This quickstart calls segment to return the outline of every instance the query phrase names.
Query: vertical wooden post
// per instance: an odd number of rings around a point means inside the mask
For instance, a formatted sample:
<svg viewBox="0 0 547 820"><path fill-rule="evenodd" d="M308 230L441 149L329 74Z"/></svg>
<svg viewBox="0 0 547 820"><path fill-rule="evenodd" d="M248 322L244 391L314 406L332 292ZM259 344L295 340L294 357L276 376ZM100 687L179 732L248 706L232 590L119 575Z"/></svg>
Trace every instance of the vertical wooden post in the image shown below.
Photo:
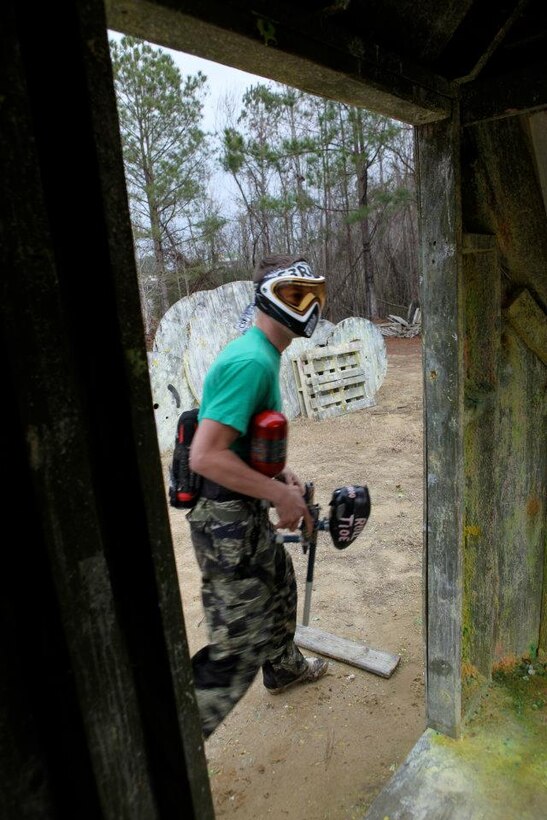
<svg viewBox="0 0 547 820"><path fill-rule="evenodd" d="M540 345L532 329L535 315L542 327L547 303L547 220L533 147L540 150L546 120L536 120L535 137L531 142L526 118L511 117L466 127L462 135L462 155L467 158L462 174L464 225L480 227L482 234L464 235L464 275L466 335L469 365L466 369L465 494L464 599L463 657L489 677L489 665L527 655L534 657L541 643L541 617L545 539L545 447L544 426L546 373ZM525 302L533 312L517 318ZM492 237L495 237L499 266L493 257ZM527 298L523 287L532 286ZM490 418L479 418L486 410Z"/></svg>
<svg viewBox="0 0 547 820"><path fill-rule="evenodd" d="M462 535L463 433L461 263L461 220L459 158L459 114L455 111L449 120L416 128L416 154L419 187L421 290L423 312L425 469L425 547L426 689L428 726L453 737L459 736L461 716Z"/></svg>
<svg viewBox="0 0 547 820"><path fill-rule="evenodd" d="M477 672L485 680L490 680L491 675L499 591L498 548L500 533L498 528L499 496L494 490L499 478L496 450L499 440L499 403L498 390L501 337L501 287L495 236L463 234L463 284L465 312L464 377L465 425L464 440L465 489L464 508L463 606L462 619L463 697L465 701L465 682L468 674L474 680Z"/></svg>
<svg viewBox="0 0 547 820"><path fill-rule="evenodd" d="M4 558L0 580L0 670L0 817L77 817L81 820L154 820L185 817L210 820L214 813L187 641L154 421L103 1L80 0L32 10L12 1L1 5L0 85L5 92L0 113L0 204L4 377L9 401L4 402L2 454L10 480L5 496L17 533Z"/></svg>

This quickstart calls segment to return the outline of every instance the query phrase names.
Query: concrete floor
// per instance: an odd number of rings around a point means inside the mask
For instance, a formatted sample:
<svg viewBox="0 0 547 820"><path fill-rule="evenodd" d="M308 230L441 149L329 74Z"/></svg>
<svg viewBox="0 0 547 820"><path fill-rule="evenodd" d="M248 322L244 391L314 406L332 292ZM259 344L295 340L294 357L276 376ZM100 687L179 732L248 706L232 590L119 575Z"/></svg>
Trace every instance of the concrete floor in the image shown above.
<svg viewBox="0 0 547 820"><path fill-rule="evenodd" d="M424 733L403 764L366 813L366 820L545 820L547 816L547 676L543 665L541 673L528 676L525 669L518 680L495 682L489 687L474 715L466 721L462 738L454 740L429 729Z"/></svg>

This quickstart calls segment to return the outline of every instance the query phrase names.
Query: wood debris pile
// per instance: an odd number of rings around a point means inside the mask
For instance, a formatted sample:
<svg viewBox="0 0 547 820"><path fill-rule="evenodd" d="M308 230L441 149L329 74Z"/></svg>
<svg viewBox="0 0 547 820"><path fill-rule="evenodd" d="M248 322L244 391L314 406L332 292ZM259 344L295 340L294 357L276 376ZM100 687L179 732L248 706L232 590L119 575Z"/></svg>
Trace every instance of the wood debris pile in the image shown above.
<svg viewBox="0 0 547 820"><path fill-rule="evenodd" d="M389 321L378 325L383 336L394 336L404 338L410 338L421 334L421 312L420 308L416 308L411 314L409 310L409 315L406 320L399 316L395 315L388 315Z"/></svg>

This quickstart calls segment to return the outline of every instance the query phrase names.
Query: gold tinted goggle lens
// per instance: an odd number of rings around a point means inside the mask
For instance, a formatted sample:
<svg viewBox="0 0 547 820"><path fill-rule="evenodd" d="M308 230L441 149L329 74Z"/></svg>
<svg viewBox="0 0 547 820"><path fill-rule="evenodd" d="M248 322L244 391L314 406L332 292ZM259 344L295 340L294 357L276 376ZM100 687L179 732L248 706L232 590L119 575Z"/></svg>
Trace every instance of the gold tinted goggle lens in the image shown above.
<svg viewBox="0 0 547 820"><path fill-rule="evenodd" d="M304 314L313 302L318 301L322 310L325 302L325 285L324 281L315 282L312 280L298 281L294 280L289 282L285 281L280 281L274 284L272 289L274 294L285 304L292 308L296 312Z"/></svg>

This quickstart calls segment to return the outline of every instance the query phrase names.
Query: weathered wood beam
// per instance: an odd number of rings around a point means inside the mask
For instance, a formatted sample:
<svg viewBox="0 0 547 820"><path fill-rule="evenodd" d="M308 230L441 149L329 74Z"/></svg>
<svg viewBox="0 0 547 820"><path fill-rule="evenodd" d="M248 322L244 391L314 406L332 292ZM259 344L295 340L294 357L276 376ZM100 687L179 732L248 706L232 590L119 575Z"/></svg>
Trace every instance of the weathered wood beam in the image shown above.
<svg viewBox="0 0 547 820"><path fill-rule="evenodd" d="M543 564L543 575L542 594L541 607L540 624L538 648L539 657L543 658L547 657L547 549L544 549Z"/></svg>
<svg viewBox="0 0 547 820"><path fill-rule="evenodd" d="M155 429L113 83L102 0L82 0L29 10L12 0L0 7L0 78L4 94L0 114L0 247L3 291L0 303L10 418L3 453L16 493L10 496L10 520L17 521L23 534L12 550L23 555L18 561L4 561L2 580L9 590L10 628L29 640L17 646L22 659L6 667L3 640L0 644L2 675L0 710L0 817L156 818L181 816L203 820L214 816L187 643ZM19 727L9 713L10 735L17 741L15 767L3 734L6 710L14 700ZM43 578L38 603L34 598L37 566ZM82 280L94 282L82 299ZM1 808L7 793L11 811Z"/></svg>
<svg viewBox="0 0 547 820"><path fill-rule="evenodd" d="M504 276L505 290L530 289L542 306L547 306L547 218L538 173L539 164L533 150L533 144L526 127L526 118L513 117L478 124L462 129L463 154L465 158L463 196L466 229L496 236Z"/></svg>
<svg viewBox="0 0 547 820"><path fill-rule="evenodd" d="M477 665L475 659L483 659L478 671L487 672L486 655L490 619L494 619L492 662L524 653L537 645L541 606L542 566L545 537L544 509L545 487L544 438L538 434L544 424L542 399L545 388L545 367L517 334L503 311L523 288L528 290L543 309L547 306L547 219L539 182L537 164L525 117L514 117L476 124L462 130L462 190L464 227L495 237L499 260L499 279L494 268L490 272L486 260L464 258L468 369L466 387L467 424L465 429L467 525L465 545L464 618L470 633L464 635L464 658ZM495 602L469 596L482 588L488 588ZM480 482L488 477L488 489L481 500ZM485 527L493 533L495 551L487 540ZM482 586L481 575L491 581ZM500 340L495 321L500 321ZM479 236L472 237L476 249ZM497 379L493 366L497 359Z"/></svg>
<svg viewBox="0 0 547 820"><path fill-rule="evenodd" d="M351 36L323 23L320 17L303 13L282 3L259 0L255 3L231 2L191 0L175 3L168 0L106 0L107 23L110 29L146 40L168 48L192 54L292 86L313 94L359 106L413 124L421 124L447 118L455 96L455 88L445 80L367 41L358 31Z"/></svg>
<svg viewBox="0 0 547 820"><path fill-rule="evenodd" d="M501 43L513 24L519 17L529 0L515 0L511 9L508 3L494 4L489 0L475 0L470 6L467 14L458 28L454 33L436 66L437 71L442 75L457 82L469 81L477 76Z"/></svg>
<svg viewBox="0 0 547 820"><path fill-rule="evenodd" d="M547 316L531 295L528 290L524 289L511 303L505 310L505 316L518 335L543 363L547 365Z"/></svg>
<svg viewBox="0 0 547 820"><path fill-rule="evenodd" d="M459 736L461 728L462 547L463 541L463 410L461 272L461 219L459 167L459 121L456 115L452 120L416 128L416 151L418 178L420 229L421 302L423 306L425 470L425 543L427 658L426 698L428 726L454 737Z"/></svg>
<svg viewBox="0 0 547 820"><path fill-rule="evenodd" d="M546 214L547 212L547 110L539 112L532 115L528 118L528 124L537 167L539 182L541 188Z"/></svg>
<svg viewBox="0 0 547 820"><path fill-rule="evenodd" d="M497 496L491 489L498 476L496 452L499 436L499 408L498 404L499 360L501 341L501 281L495 236L487 235L463 234L463 250L464 358L464 468L465 474L464 515L462 654L463 714L468 713L479 675L487 682L491 679L494 651L494 638L498 615L499 593L498 551L499 535L498 523L499 507ZM465 685L472 681L475 686Z"/></svg>
<svg viewBox="0 0 547 820"><path fill-rule="evenodd" d="M517 68L506 75L478 80L463 86L461 90L461 116L463 125L471 125L482 121L499 119L547 109L547 61L540 62Z"/></svg>

